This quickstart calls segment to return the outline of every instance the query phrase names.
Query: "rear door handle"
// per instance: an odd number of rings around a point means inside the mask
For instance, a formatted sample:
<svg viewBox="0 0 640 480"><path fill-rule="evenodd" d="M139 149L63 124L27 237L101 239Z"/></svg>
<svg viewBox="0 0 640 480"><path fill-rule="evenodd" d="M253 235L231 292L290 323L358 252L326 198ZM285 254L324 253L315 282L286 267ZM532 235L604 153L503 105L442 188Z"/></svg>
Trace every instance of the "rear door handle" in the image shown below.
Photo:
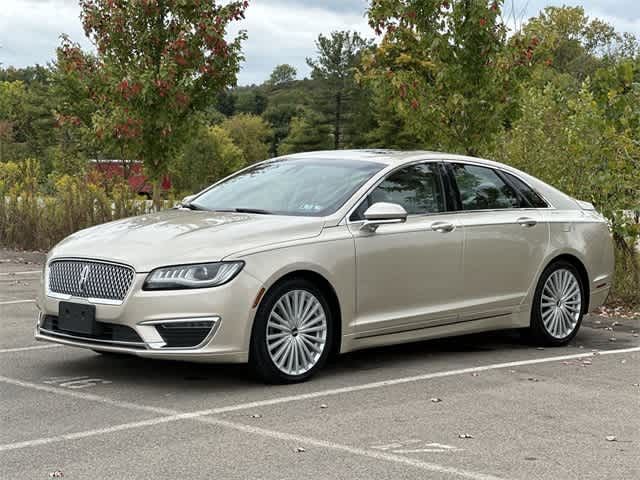
<svg viewBox="0 0 640 480"><path fill-rule="evenodd" d="M517 219L517 223L524 227L532 227L536 225L537 225L537 220L534 219L529 217L522 217Z"/></svg>
<svg viewBox="0 0 640 480"><path fill-rule="evenodd" d="M452 231L455 229L455 225L451 223L447 222L433 222L435 223L431 224L431 229L438 232L443 233L447 233Z"/></svg>

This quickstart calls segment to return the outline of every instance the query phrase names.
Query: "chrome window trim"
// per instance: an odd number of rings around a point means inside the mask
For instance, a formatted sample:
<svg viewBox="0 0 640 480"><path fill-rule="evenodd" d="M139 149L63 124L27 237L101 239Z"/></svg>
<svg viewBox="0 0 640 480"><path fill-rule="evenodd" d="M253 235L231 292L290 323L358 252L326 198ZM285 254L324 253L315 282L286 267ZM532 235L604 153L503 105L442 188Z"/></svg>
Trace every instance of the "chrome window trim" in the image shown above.
<svg viewBox="0 0 640 480"><path fill-rule="evenodd" d="M400 164L401 165L393 165L395 167L386 171L377 172L383 175L373 184L356 200L354 204L341 219L337 225L356 224L363 222L363 220L351 221L350 217L354 211L358 208L363 200L376 188L392 174L399 170L408 166L424 163L441 163L443 160L432 158L423 158ZM416 214L408 214L406 218L414 218L418 216L424 216L448 214L454 213L451 211L445 211L443 212L432 212Z"/></svg>
<svg viewBox="0 0 640 480"><path fill-rule="evenodd" d="M133 266L120 262L103 260L85 257L57 257L48 260L45 265L45 292L47 297L63 300L70 300L74 299L83 300L93 304L118 306L123 304L127 299L133 288L135 281L135 277L137 273ZM50 265L59 261L76 261L98 263L109 265L114 265L127 268L132 272L134 276L126 293L122 300L106 299L90 297L80 297L69 294L65 294L51 291L49 287L49 281Z"/></svg>
<svg viewBox="0 0 640 480"><path fill-rule="evenodd" d="M506 208L500 209L467 210L462 210L456 211L456 213L463 212L499 211L512 210L547 210L555 208L551 202L528 182L516 173L508 169L506 169L501 166L488 165L480 162L475 162L471 160L461 159L463 160L453 159L442 159L442 163L457 164L467 164L479 167L482 167L498 171L512 175L522 182L541 198L547 205L547 207L527 207L519 209Z"/></svg>
<svg viewBox="0 0 640 480"><path fill-rule="evenodd" d="M352 221L349 219L352 214L360 205L363 200L381 183L390 175L403 167L420 163L446 163L451 164L456 163L467 164L500 171L512 175L522 182L540 196L547 205L547 207L535 207L513 208L493 209L471 210L448 210L444 212L437 212L422 214L409 214L407 218L413 218L417 216L432 216L475 213L490 212L519 211L545 211L555 209L552 203L542 194L519 175L510 170L498 166L490 165L480 162L476 162L464 159L450 158L424 158L397 165L387 171L363 194L358 199L342 218L337 225L348 225L361 223L363 220Z"/></svg>

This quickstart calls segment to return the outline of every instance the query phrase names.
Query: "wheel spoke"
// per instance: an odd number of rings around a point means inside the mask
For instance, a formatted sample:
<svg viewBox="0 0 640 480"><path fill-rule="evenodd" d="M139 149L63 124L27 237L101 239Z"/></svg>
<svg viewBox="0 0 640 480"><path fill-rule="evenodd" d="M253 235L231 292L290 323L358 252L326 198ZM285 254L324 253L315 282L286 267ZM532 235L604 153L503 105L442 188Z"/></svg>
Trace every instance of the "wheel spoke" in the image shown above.
<svg viewBox="0 0 640 480"><path fill-rule="evenodd" d="M290 329L289 325L287 324L285 320L276 313L274 312L270 319L268 321L268 326L271 328L283 331L289 331Z"/></svg>
<svg viewBox="0 0 640 480"><path fill-rule="evenodd" d="M300 330L305 330L309 328L318 324L322 324L323 325L325 321L325 317L324 314L321 314L309 320L308 321L301 324L300 326Z"/></svg>
<svg viewBox="0 0 640 480"><path fill-rule="evenodd" d="M272 355L274 362L278 363L286 356L286 352L288 348L290 342L288 340L290 339L287 339L287 341L283 343L281 347L276 354Z"/></svg>
<svg viewBox="0 0 640 480"><path fill-rule="evenodd" d="M285 337L267 344L270 351L272 351L277 348L281 345L289 341L290 335L287 334Z"/></svg>
<svg viewBox="0 0 640 480"><path fill-rule="evenodd" d="M298 331L301 333L309 333L320 332L325 330L325 328L322 324L321 326L305 328Z"/></svg>

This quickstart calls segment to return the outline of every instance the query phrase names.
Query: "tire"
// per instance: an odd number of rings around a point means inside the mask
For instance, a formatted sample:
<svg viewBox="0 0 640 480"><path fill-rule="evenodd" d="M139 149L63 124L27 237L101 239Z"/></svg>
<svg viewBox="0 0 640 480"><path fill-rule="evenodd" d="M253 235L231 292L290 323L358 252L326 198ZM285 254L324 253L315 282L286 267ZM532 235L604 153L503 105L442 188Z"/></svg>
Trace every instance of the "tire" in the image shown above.
<svg viewBox="0 0 640 480"><path fill-rule="evenodd" d="M269 290L263 299L257 311L252 331L249 358L250 365L256 376L266 383L277 384L285 384L306 381L322 368L330 353L333 335L333 321L331 309L324 294L314 283L302 278L292 278L284 281Z"/></svg>
<svg viewBox="0 0 640 480"><path fill-rule="evenodd" d="M551 264L543 271L536 288L532 308L529 336L537 344L545 346L562 346L568 344L576 335L581 325L585 310L585 304L586 298L584 282L575 266L569 262L560 260Z"/></svg>

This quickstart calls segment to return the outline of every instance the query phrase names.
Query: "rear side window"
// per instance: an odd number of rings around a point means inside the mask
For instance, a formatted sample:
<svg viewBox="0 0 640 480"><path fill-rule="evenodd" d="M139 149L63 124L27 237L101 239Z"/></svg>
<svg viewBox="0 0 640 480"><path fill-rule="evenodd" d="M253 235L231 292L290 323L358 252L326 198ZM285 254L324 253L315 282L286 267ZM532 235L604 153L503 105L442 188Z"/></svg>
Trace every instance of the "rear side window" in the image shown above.
<svg viewBox="0 0 640 480"><path fill-rule="evenodd" d="M392 173L372 191L354 212L350 218L353 222L364 218L364 212L369 206L379 202L395 203L400 205L410 214L418 214L435 213L444 211L444 199L437 164L433 163L410 165Z"/></svg>
<svg viewBox="0 0 640 480"><path fill-rule="evenodd" d="M522 203L521 199L517 194L494 170L490 168L467 164L451 164L453 174L459 193L462 210L479 210L520 208Z"/></svg>
<svg viewBox="0 0 640 480"><path fill-rule="evenodd" d="M513 187L517 189L521 196L525 199L528 204L527 207L538 208L548 208L548 204L542 199L542 197L520 179L513 175L505 172L501 173L506 176L509 182Z"/></svg>

